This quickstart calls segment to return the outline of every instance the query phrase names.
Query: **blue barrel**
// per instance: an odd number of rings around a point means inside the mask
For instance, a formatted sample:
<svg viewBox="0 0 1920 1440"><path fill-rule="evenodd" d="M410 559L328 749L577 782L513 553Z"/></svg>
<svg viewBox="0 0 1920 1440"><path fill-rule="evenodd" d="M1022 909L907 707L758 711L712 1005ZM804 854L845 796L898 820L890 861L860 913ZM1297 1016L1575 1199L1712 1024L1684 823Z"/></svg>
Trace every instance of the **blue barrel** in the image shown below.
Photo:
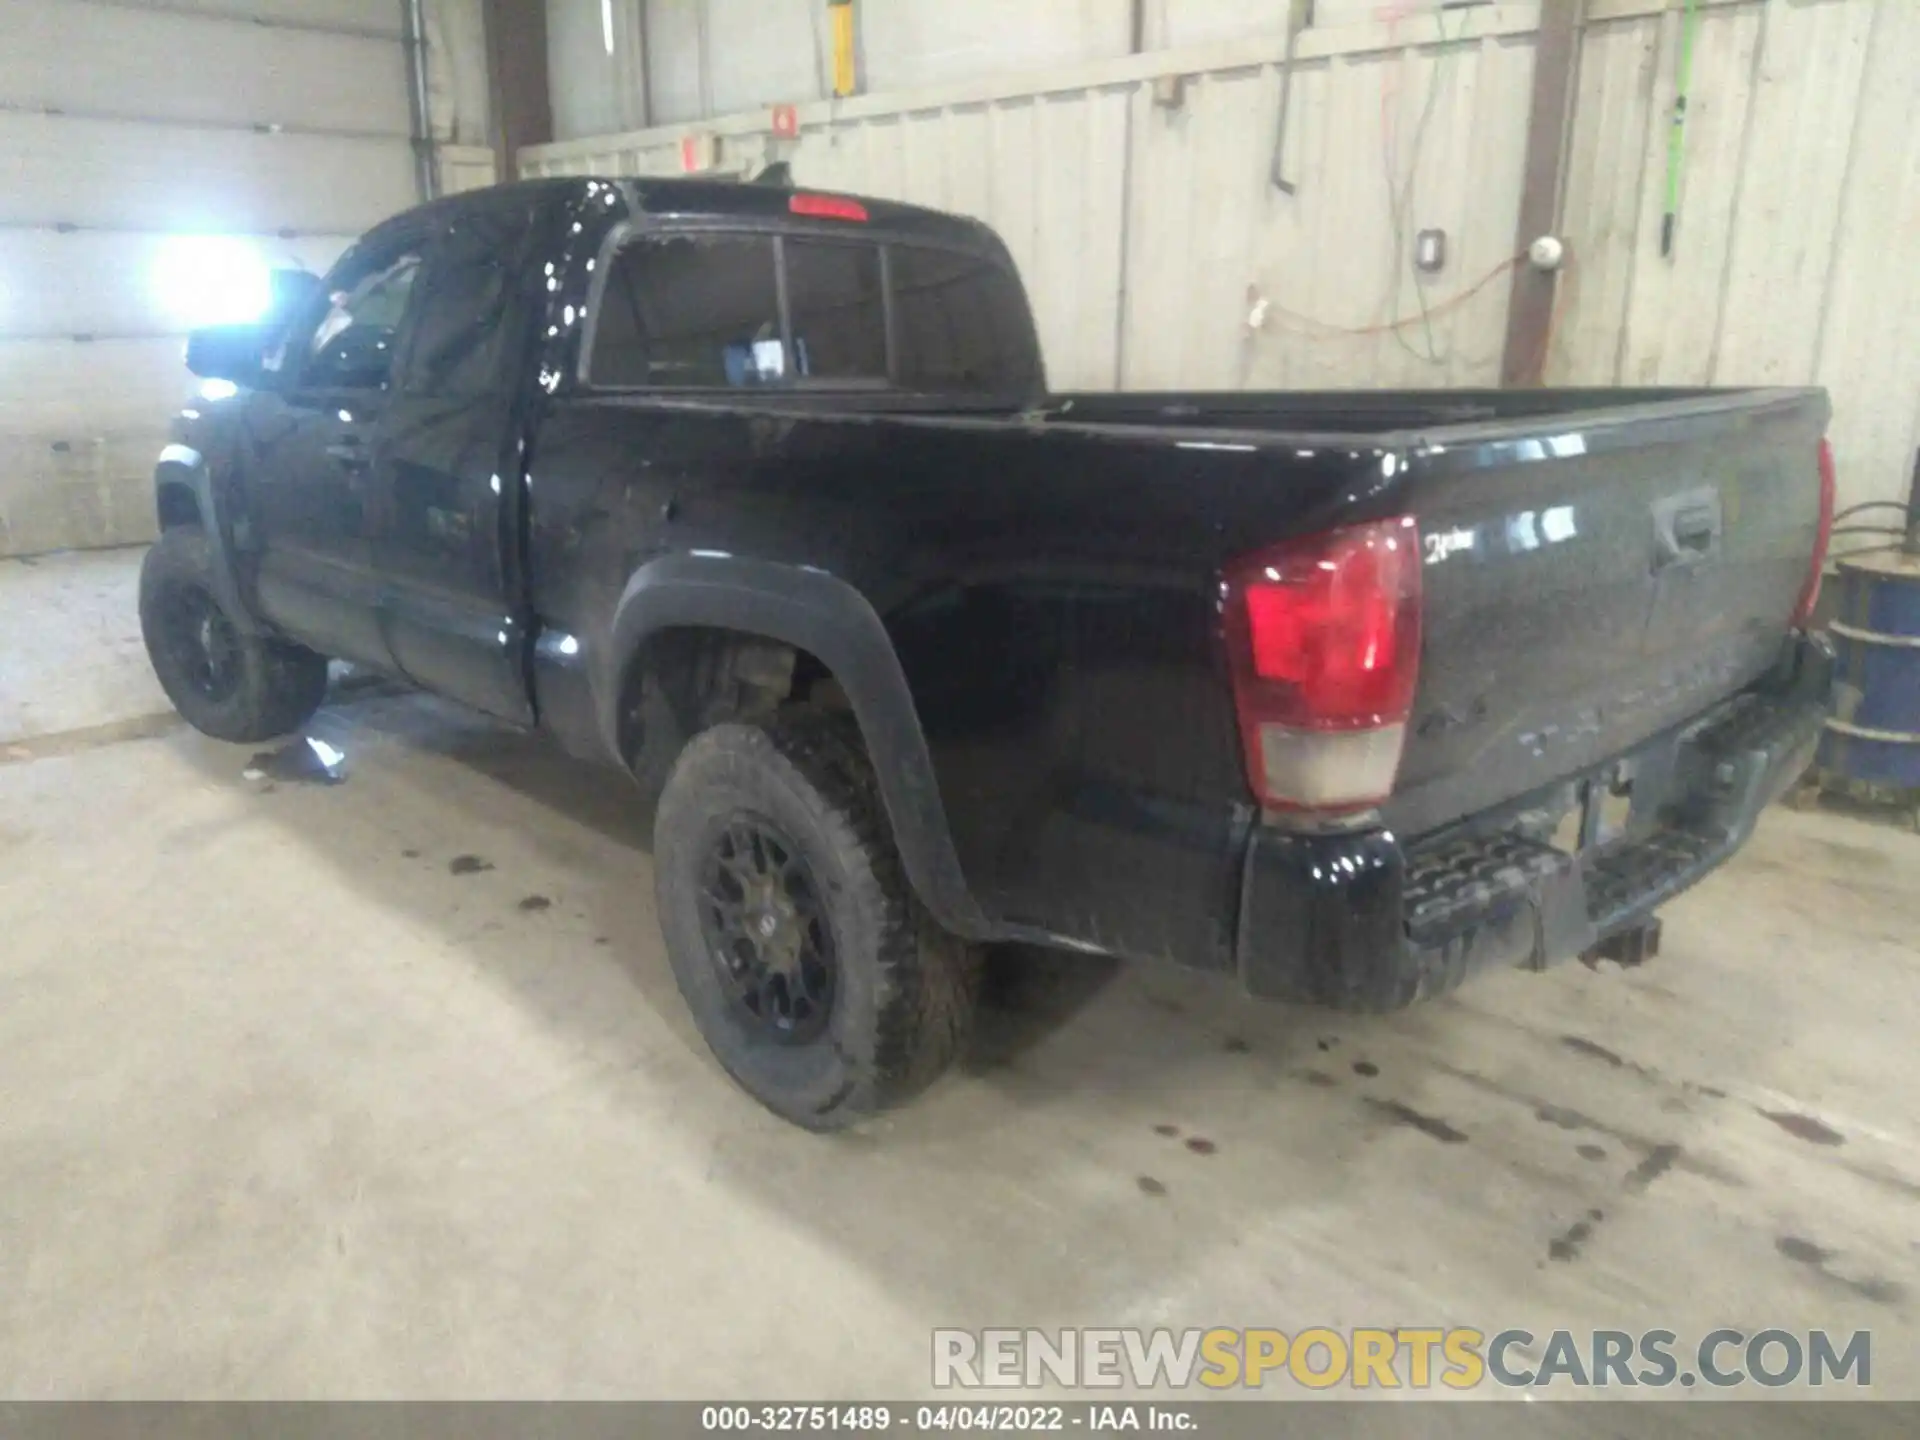
<svg viewBox="0 0 1920 1440"><path fill-rule="evenodd" d="M1908 789L1920 789L1920 558L1893 552L1838 561L1837 600L1829 628L1838 656L1834 718L1828 720L1817 763L1823 768L1848 779Z"/></svg>

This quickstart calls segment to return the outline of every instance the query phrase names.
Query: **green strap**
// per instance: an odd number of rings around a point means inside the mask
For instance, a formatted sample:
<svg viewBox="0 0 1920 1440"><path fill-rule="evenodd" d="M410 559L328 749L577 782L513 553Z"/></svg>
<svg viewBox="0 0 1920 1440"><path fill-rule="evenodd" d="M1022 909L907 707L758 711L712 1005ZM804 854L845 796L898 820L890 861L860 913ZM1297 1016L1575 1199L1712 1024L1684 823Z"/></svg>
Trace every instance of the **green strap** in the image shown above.
<svg viewBox="0 0 1920 1440"><path fill-rule="evenodd" d="M1677 65L1676 90L1668 142L1665 209L1662 234L1662 255L1671 255L1679 205L1684 155L1684 134L1688 108L1694 43L1697 20L1697 0L1686 0Z"/></svg>

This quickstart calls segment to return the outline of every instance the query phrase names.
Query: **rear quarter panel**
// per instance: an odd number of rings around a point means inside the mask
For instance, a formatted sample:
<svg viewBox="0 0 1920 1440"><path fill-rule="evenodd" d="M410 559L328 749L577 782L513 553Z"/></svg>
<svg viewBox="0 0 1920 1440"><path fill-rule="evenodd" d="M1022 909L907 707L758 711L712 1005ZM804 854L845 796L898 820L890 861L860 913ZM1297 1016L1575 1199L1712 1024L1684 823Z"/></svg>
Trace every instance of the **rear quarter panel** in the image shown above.
<svg viewBox="0 0 1920 1440"><path fill-rule="evenodd" d="M1396 833L1414 835L1599 758L1627 732L1651 733L1735 690L1775 654L1811 541L1813 492L1766 456L1810 450L1825 416L1820 398L1700 401L1711 414L1589 412L1548 443L1551 418L1422 436L1291 435L1087 425L1036 418L860 415L607 396L557 399L538 439L531 545L536 611L596 651L629 575L659 554L707 551L821 570L853 585L881 616L908 680L962 871L988 918L1103 953L1230 967L1242 856L1256 813L1243 773L1218 621L1221 565L1286 537L1412 511L1433 534L1471 526L1482 563L1429 564L1425 658L1402 787L1385 814ZM1647 500L1716 476L1736 517L1708 613L1647 573ZM1508 543L1557 503L1578 506L1585 546Z"/></svg>
<svg viewBox="0 0 1920 1440"><path fill-rule="evenodd" d="M540 432L531 556L539 614L599 646L626 577L657 554L705 550L822 569L854 585L880 613L907 675L962 868L976 899L992 919L1111 953L1223 967L1230 963L1240 854L1253 817L1217 635L1217 577L1221 559L1306 525L1382 504L1383 472L1375 450L1209 444L1007 419L828 417L626 399L561 400Z"/></svg>

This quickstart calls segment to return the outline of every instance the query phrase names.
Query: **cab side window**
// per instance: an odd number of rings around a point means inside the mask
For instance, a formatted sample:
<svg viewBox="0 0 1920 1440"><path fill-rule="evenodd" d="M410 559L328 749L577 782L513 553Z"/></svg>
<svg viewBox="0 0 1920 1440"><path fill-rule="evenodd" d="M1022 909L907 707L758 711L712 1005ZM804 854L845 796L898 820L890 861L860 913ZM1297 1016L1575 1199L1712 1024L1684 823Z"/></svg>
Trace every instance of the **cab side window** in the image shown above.
<svg viewBox="0 0 1920 1440"><path fill-rule="evenodd" d="M300 371L301 384L314 388L385 389L391 384L397 346L421 259L416 249L364 262L352 256L327 279L327 308L306 343Z"/></svg>
<svg viewBox="0 0 1920 1440"><path fill-rule="evenodd" d="M589 369L591 383L616 387L723 388L780 384L791 377L781 329L774 245L771 237L741 235L679 236L640 240L621 249L612 261L598 315Z"/></svg>

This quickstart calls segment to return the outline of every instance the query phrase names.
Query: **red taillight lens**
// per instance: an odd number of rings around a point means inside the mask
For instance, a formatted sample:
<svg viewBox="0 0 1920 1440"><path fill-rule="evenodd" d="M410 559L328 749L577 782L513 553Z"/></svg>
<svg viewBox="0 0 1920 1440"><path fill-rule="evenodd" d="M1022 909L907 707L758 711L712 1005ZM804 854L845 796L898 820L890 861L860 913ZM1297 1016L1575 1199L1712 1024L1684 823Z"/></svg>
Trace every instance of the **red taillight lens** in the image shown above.
<svg viewBox="0 0 1920 1440"><path fill-rule="evenodd" d="M1224 575L1226 634L1250 784L1266 806L1286 808L1353 809L1375 804L1391 791L1417 681L1421 626L1421 559L1417 525L1412 517L1398 517L1283 544L1233 563Z"/></svg>
<svg viewBox="0 0 1920 1440"><path fill-rule="evenodd" d="M1826 557L1830 546L1835 513L1837 481L1835 464L1830 442L1823 437L1818 447L1819 501L1818 521L1814 550L1808 575L1791 621L1793 628L1804 628L1811 620L1820 594Z"/></svg>
<svg viewBox="0 0 1920 1440"><path fill-rule="evenodd" d="M793 215L861 222L869 221L869 214L865 206L858 201L838 196L799 193L790 197L790 211Z"/></svg>
<svg viewBox="0 0 1920 1440"><path fill-rule="evenodd" d="M1262 552L1237 563L1228 573L1230 624L1244 629L1247 682L1256 691L1262 718L1313 729L1357 729L1405 720L1414 693L1420 636L1420 563L1417 527L1411 516L1338 530Z"/></svg>

